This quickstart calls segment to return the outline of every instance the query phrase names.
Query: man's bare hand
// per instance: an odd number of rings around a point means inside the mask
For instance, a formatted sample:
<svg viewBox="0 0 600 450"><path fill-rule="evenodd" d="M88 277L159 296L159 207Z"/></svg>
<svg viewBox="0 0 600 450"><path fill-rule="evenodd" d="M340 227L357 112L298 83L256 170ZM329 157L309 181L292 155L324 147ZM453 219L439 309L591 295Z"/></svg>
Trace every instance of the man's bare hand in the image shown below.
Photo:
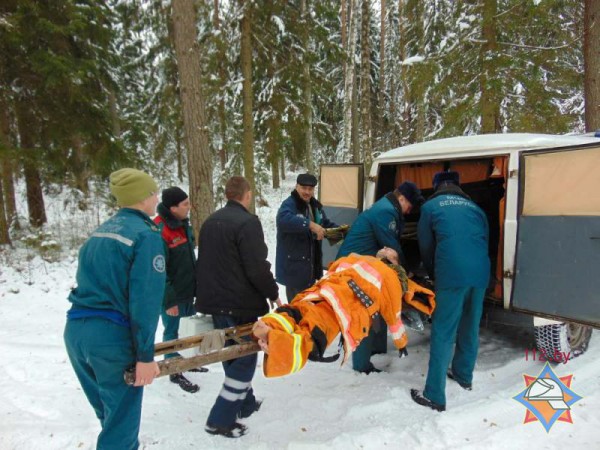
<svg viewBox="0 0 600 450"><path fill-rule="evenodd" d="M174 307L169 308L165 311L167 315L172 316L178 316L179 314L179 312L178 305L172 306Z"/></svg>
<svg viewBox="0 0 600 450"><path fill-rule="evenodd" d="M325 234L325 230L323 227L316 223L311 221L309 227L310 231L315 234L317 240L321 240L324 238Z"/></svg>
<svg viewBox="0 0 600 450"><path fill-rule="evenodd" d="M134 386L143 386L151 384L156 376L159 375L160 371L157 362L153 361L148 363L142 362L137 362L136 364L135 373L136 377L135 381Z"/></svg>
<svg viewBox="0 0 600 450"><path fill-rule="evenodd" d="M253 326L252 330L254 335L258 339L258 343L262 351L268 354L268 336L269 332L272 328L262 321L258 320Z"/></svg>

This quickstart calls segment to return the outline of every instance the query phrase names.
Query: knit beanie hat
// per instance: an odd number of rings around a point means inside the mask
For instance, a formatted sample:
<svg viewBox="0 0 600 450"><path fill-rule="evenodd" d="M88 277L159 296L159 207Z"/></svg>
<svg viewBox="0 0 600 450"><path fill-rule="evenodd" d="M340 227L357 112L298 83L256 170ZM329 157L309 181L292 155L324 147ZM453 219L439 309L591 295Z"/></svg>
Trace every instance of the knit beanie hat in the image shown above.
<svg viewBox="0 0 600 450"><path fill-rule="evenodd" d="M424 201L424 197L422 195L420 190L414 182L406 181L398 186L397 191L405 197L411 204L415 208L419 207Z"/></svg>
<svg viewBox="0 0 600 450"><path fill-rule="evenodd" d="M110 191L115 198L119 206L130 206L142 201L149 197L158 191L158 186L151 176L139 170L131 168L125 168L116 171L110 174Z"/></svg>
<svg viewBox="0 0 600 450"><path fill-rule="evenodd" d="M162 204L168 209L173 206L176 206L183 201L188 198L188 194L179 187L174 186L163 190L162 193Z"/></svg>
<svg viewBox="0 0 600 450"><path fill-rule="evenodd" d="M458 186L460 183L460 177L458 172L454 171L443 171L435 174L432 181L432 186L434 190L437 190L439 186L443 183L449 183L454 184Z"/></svg>

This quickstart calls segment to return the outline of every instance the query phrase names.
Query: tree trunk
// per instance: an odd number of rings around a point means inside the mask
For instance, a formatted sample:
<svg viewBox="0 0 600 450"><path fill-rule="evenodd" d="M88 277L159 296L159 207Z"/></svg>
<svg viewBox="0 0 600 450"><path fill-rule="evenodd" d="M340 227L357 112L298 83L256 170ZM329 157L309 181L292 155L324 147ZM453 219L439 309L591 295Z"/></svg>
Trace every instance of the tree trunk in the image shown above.
<svg viewBox="0 0 600 450"><path fill-rule="evenodd" d="M11 139L9 108L7 99L0 93L0 144L5 150L0 151L1 181L3 185L3 197L0 199L4 204L5 215L9 229L11 225L15 229L20 229L16 208L16 201L13 174L14 144L13 146L14 139Z"/></svg>
<svg viewBox="0 0 600 450"><path fill-rule="evenodd" d="M585 107L585 127L588 132L600 130L600 46L598 45L600 41L600 0L585 0L584 19L584 85Z"/></svg>
<svg viewBox="0 0 600 450"><path fill-rule="evenodd" d="M241 66L243 81L242 87L243 109L243 140L242 144L244 167L244 176L250 184L252 190L255 192L254 160L254 145L253 108L252 67L252 32L251 3L240 0L240 4L245 8L241 21ZM250 210L254 213L255 207L254 195Z"/></svg>
<svg viewBox="0 0 600 450"><path fill-rule="evenodd" d="M198 45L196 12L192 0L172 0L172 14L175 51L180 82L181 82L180 97L183 113L183 125L185 140L187 148L188 173L190 188L190 199L192 206L191 221L197 233L203 222L214 210L212 173L213 169L211 151L209 146L208 131L205 110L205 100L201 79L200 56L200 50Z"/></svg>
<svg viewBox="0 0 600 450"><path fill-rule="evenodd" d="M280 170L279 149L281 145L280 133L281 101L279 93L279 88L277 85L273 87L272 93L269 99L269 106L270 114L267 120L267 132L266 149L272 173L272 187L276 189L280 187ZM276 69L278 66L276 52L273 52L267 68L267 75L268 79L273 80Z"/></svg>
<svg viewBox="0 0 600 450"><path fill-rule="evenodd" d="M219 55L217 59L217 69L219 76L219 94L218 114L220 139L219 158L221 170L225 170L227 159L227 155L225 143L226 141L226 119L225 96L225 88L227 81L225 67L226 56L225 47L221 33L220 34L221 27L219 15L219 0L214 0L213 19L213 25L214 29L218 34L217 51Z"/></svg>
<svg viewBox="0 0 600 450"><path fill-rule="evenodd" d="M356 87L355 64L355 53L357 41L357 32L358 0L349 0L349 26L346 53L346 58L347 64L345 73L344 96L344 136L344 146L347 152L352 155L354 160L356 153L353 148L352 142L353 119L354 101L355 97L354 92Z"/></svg>
<svg viewBox="0 0 600 450"><path fill-rule="evenodd" d="M9 149L11 148L9 135L10 131L10 127L7 106L1 93L0 94L0 162L4 169L4 162L8 160ZM0 181L0 245L11 244L9 232L10 222L10 217L7 213L6 201L3 186L5 181L3 177Z"/></svg>
<svg viewBox="0 0 600 450"><path fill-rule="evenodd" d="M401 101L400 112L402 119L398 121L400 125L395 125L396 133L398 137L397 145L402 145L410 141L412 126L412 113L411 115L412 102L408 72L410 70L408 65L401 65L400 70L401 89L399 94ZM408 50L408 28L406 25L409 21L408 6L403 0L399 0L399 58L401 62L406 61Z"/></svg>
<svg viewBox="0 0 600 450"><path fill-rule="evenodd" d="M83 150L83 146L81 136L76 135L71 139L73 150L71 156L71 164L73 168L74 187L83 193L86 198L89 196L89 179L91 175L88 162ZM86 202L84 201L79 203L79 208L83 210L87 209Z"/></svg>
<svg viewBox="0 0 600 450"><path fill-rule="evenodd" d="M495 133L500 131L500 103L498 91L499 87L497 78L496 55L497 50L496 27L497 0L483 0L482 36L484 41L481 48L481 73L480 82L481 98L480 102L481 116L481 133Z"/></svg>
<svg viewBox="0 0 600 450"><path fill-rule="evenodd" d="M371 100L370 54L371 50L370 45L370 4L369 0L363 0L362 5L361 38L361 79L360 83L361 89L361 96L360 101L362 129L360 135L362 154L362 158L365 169L365 173L369 173L370 168L372 161L372 138L371 115Z"/></svg>
<svg viewBox="0 0 600 450"><path fill-rule="evenodd" d="M386 24L387 17L386 0L381 0L380 3L381 12L380 25L380 53L379 76L378 103L378 134L379 138L377 144L379 150L387 150L386 137L387 133L386 124L385 95L386 87L385 81L386 81L385 65L386 61L386 35L387 31Z"/></svg>
<svg viewBox="0 0 600 450"><path fill-rule="evenodd" d="M347 52L347 40L348 18L348 0L341 0L340 10L341 22L341 39L342 49ZM345 80L347 64L347 60L345 57L343 60L343 75Z"/></svg>
<svg viewBox="0 0 600 450"><path fill-rule="evenodd" d="M312 95L310 69L308 58L310 53L309 21L308 20L309 15L307 2L309 0L301 0L301 14L303 25L303 45L304 49L303 62L303 92L304 106L303 110L305 133L305 162L308 173L314 173L315 168L313 156L312 133Z"/></svg>
<svg viewBox="0 0 600 450"><path fill-rule="evenodd" d="M16 201L13 174L13 164L9 158L1 159L0 157L0 162L2 166L2 174L1 174L4 193L5 212L9 226L19 231L21 228L18 218L16 207Z"/></svg>
<svg viewBox="0 0 600 450"><path fill-rule="evenodd" d="M29 105L22 102L17 106L17 118L21 149L20 150L21 159L24 170L24 175L26 186L26 196L29 213L29 221L31 226L36 227L42 226L47 220L42 189L41 177L38 168L38 160L32 134L36 128L30 113Z"/></svg>
<svg viewBox="0 0 600 450"><path fill-rule="evenodd" d="M2 184L3 184L0 180L0 245L11 245L10 235L9 234L9 226L6 214L6 211L4 199L4 194Z"/></svg>
<svg viewBox="0 0 600 450"><path fill-rule="evenodd" d="M179 127L175 132L176 155L177 165L177 177L180 182L182 182L184 178L184 150L182 140L183 140L182 131Z"/></svg>

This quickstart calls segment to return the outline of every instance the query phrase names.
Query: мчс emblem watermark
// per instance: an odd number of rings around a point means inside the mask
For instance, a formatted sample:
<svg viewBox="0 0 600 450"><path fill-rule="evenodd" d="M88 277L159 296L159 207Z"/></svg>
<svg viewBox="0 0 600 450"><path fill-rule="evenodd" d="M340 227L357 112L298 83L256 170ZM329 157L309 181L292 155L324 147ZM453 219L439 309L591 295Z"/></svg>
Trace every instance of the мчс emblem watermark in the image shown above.
<svg viewBox="0 0 600 450"><path fill-rule="evenodd" d="M571 390L573 375L558 377L547 362L537 377L524 374L525 389L515 396L513 398L527 408L524 421L524 424L539 421L543 425L548 433L551 427L558 421L573 423L573 419L571 413L571 406L583 398Z"/></svg>

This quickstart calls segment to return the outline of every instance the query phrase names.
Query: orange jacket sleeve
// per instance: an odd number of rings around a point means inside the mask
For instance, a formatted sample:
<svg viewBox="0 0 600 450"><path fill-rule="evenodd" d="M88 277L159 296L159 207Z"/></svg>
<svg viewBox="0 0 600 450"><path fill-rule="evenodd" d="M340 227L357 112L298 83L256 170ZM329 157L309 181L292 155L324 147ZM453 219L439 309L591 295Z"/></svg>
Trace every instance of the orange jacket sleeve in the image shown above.
<svg viewBox="0 0 600 450"><path fill-rule="evenodd" d="M313 344L309 330L302 328L290 317L285 313L279 313L273 312L261 318L266 324L272 328L268 334L268 354L265 353L263 365L263 372L266 377L277 377L291 374L297 372L305 366L309 354L312 350Z"/></svg>

